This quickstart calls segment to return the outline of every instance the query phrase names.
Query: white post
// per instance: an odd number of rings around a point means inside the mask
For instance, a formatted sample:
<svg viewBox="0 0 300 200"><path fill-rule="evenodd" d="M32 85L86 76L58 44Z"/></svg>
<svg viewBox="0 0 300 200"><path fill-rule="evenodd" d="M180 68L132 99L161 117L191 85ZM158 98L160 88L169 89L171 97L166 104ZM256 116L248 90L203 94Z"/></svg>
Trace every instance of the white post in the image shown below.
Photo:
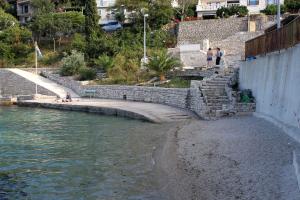
<svg viewBox="0 0 300 200"><path fill-rule="evenodd" d="M38 61L37 48L37 42L35 42L35 70L36 76L38 74L37 69L38 65ZM37 96L38 91L38 87L36 82L35 87L35 93Z"/></svg>
<svg viewBox="0 0 300 200"><path fill-rule="evenodd" d="M148 17L148 14L144 14L144 62L145 64L147 59L146 48L146 17Z"/></svg>
<svg viewBox="0 0 300 200"><path fill-rule="evenodd" d="M281 25L280 17L281 15L280 0L277 0L277 29L280 29Z"/></svg>

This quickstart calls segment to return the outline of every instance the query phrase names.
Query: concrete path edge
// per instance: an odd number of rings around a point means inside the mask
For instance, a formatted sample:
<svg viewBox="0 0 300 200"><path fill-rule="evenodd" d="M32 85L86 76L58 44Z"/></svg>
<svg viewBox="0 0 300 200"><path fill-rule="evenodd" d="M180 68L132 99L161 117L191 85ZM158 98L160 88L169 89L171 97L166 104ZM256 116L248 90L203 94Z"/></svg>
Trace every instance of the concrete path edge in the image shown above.
<svg viewBox="0 0 300 200"><path fill-rule="evenodd" d="M163 122L158 119L153 118L155 117L144 115L142 114L116 108L103 107L99 106L79 105L72 105L67 103L61 104L41 103L37 102L19 101L18 100L17 105L23 107L29 107L44 108L61 110L74 111L86 112L90 113L94 113L111 116L125 117L127 118L146 121L153 123L161 123Z"/></svg>

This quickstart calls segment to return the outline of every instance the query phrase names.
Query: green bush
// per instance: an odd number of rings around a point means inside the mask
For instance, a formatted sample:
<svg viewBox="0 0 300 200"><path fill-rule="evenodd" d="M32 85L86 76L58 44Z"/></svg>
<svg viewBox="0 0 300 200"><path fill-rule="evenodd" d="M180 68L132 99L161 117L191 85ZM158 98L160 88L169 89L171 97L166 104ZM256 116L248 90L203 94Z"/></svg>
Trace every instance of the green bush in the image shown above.
<svg viewBox="0 0 300 200"><path fill-rule="evenodd" d="M55 64L56 64L61 60L62 56L60 53L54 52L50 52L52 53L44 54L44 55L41 61L42 64L45 65L49 66Z"/></svg>
<svg viewBox="0 0 300 200"><path fill-rule="evenodd" d="M242 6L234 5L233 6L227 7L222 7L218 9L216 13L218 17L222 18L226 18L230 16L236 15L240 17L242 17L246 16L249 12L249 11L246 6Z"/></svg>
<svg viewBox="0 0 300 200"><path fill-rule="evenodd" d="M262 12L266 14L267 15L276 15L277 13L277 5L273 4L269 5L262 11ZM281 10L281 14L285 13L286 11L286 7L283 5L281 5L281 9L279 10Z"/></svg>
<svg viewBox="0 0 300 200"><path fill-rule="evenodd" d="M81 51L81 52L85 52L86 48L86 44L85 37L81 34L78 33L74 34L71 44L71 48L74 50Z"/></svg>
<svg viewBox="0 0 300 200"><path fill-rule="evenodd" d="M97 58L99 59L95 59L94 62L95 64L97 69L105 69L103 70L107 71L113 67L114 66L114 62L113 58L108 56L105 54L102 55Z"/></svg>
<svg viewBox="0 0 300 200"><path fill-rule="evenodd" d="M94 80L96 78L97 74L95 70L90 68L84 67L82 68L80 68L79 71L79 78L81 81L88 80Z"/></svg>
<svg viewBox="0 0 300 200"><path fill-rule="evenodd" d="M79 74L79 70L86 67L86 64L84 58L84 54L75 50L73 50L70 55L65 56L62 60L63 65L61 69L60 74L63 76L70 76Z"/></svg>
<svg viewBox="0 0 300 200"><path fill-rule="evenodd" d="M108 75L110 79L114 80L115 83L125 83L130 84L133 82L137 82L139 79L138 73L139 71L139 62L137 59L125 58L127 57L121 54L119 54L115 56L114 61L114 66L108 70Z"/></svg>
<svg viewBox="0 0 300 200"><path fill-rule="evenodd" d="M3 30L16 25L17 27L19 24L16 18L13 16L7 13L2 9L0 7L0 30Z"/></svg>
<svg viewBox="0 0 300 200"><path fill-rule="evenodd" d="M295 12L295 13L299 11L300 9L300 1L298 0L286 0L285 3L285 5L288 11L291 12Z"/></svg>

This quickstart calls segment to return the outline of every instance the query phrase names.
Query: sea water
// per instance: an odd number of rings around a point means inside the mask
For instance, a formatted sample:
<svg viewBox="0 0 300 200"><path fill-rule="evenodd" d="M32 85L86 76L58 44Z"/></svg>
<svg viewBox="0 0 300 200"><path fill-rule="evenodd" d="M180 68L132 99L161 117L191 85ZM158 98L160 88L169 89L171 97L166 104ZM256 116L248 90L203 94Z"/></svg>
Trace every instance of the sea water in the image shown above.
<svg viewBox="0 0 300 200"><path fill-rule="evenodd" d="M0 200L7 200L27 199L38 200L123 200L127 199L137 200L164 199L160 193L153 164L153 151L161 140L165 131L163 126L140 121L121 118L102 116L94 114L41 109L10 107L0 107Z"/></svg>

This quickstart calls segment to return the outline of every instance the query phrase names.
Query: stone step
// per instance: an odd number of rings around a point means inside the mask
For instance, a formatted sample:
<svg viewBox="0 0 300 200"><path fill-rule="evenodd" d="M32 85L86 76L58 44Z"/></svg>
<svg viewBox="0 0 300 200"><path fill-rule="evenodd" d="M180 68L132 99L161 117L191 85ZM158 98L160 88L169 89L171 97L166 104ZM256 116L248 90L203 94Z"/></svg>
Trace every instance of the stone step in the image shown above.
<svg viewBox="0 0 300 200"><path fill-rule="evenodd" d="M207 106L210 107L216 107L222 109L224 105L228 105L228 104L224 102L225 103L218 103L220 104L212 103L207 103Z"/></svg>
<svg viewBox="0 0 300 200"><path fill-rule="evenodd" d="M225 99L207 99L207 103L229 103L229 100Z"/></svg>
<svg viewBox="0 0 300 200"><path fill-rule="evenodd" d="M222 110L222 106L208 106L208 107L211 111Z"/></svg>
<svg viewBox="0 0 300 200"><path fill-rule="evenodd" d="M205 96L207 100L208 99L228 99L227 95L220 95L216 96Z"/></svg>
<svg viewBox="0 0 300 200"><path fill-rule="evenodd" d="M225 96L226 94L226 92L224 91L203 91L204 96L209 97L210 97Z"/></svg>
<svg viewBox="0 0 300 200"><path fill-rule="evenodd" d="M214 90L225 90L225 86L224 85L222 86L215 86L209 85L211 86L202 86L201 89Z"/></svg>
<svg viewBox="0 0 300 200"><path fill-rule="evenodd" d="M202 86L218 86L223 87L221 86L226 87L224 86L228 84L226 83L216 83L218 82L213 83L209 82L210 83L205 82L207 83L202 83Z"/></svg>
<svg viewBox="0 0 300 200"><path fill-rule="evenodd" d="M227 77L216 77L211 80L218 81L229 81L231 77L231 76Z"/></svg>

